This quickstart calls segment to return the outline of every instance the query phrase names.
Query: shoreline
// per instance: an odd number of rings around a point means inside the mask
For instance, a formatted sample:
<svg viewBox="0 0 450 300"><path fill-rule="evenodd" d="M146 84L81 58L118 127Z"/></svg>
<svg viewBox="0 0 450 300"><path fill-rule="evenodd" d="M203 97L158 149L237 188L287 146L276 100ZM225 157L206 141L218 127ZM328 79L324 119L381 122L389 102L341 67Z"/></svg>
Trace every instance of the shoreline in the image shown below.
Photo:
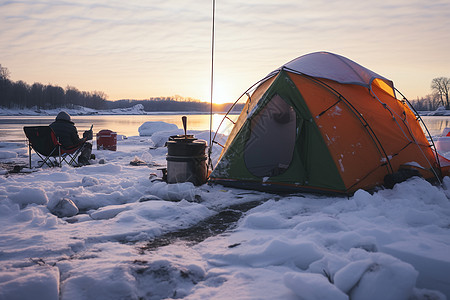
<svg viewBox="0 0 450 300"><path fill-rule="evenodd" d="M24 109L11 109L0 107L0 116L56 116L59 112L63 110L73 116L87 116L96 115L100 116L107 115L177 115L181 114L192 115L209 115L210 111L145 111L143 105L139 104L129 108L102 110L97 110L79 106L71 108L67 108L63 107L55 109L40 109L36 108ZM226 111L213 111L213 114L226 114ZM230 114L240 114L239 110L234 112L230 112Z"/></svg>
<svg viewBox="0 0 450 300"><path fill-rule="evenodd" d="M62 110L55 110L55 112L33 112L35 113L27 112L17 111L10 113L5 113L0 110L0 117L17 116L15 117L24 116L56 116L59 111L64 110L72 116L102 116L119 115L123 116L128 115L207 115L211 114L208 112L188 111L189 112L183 111L171 111L149 112L137 112L133 113L119 112L113 112L109 111L105 112L87 113L76 111L72 112L72 110L68 109L60 109ZM230 112L229 114L233 115L240 114L240 112ZM213 114L226 114L226 112L213 112Z"/></svg>
<svg viewBox="0 0 450 300"><path fill-rule="evenodd" d="M210 111L145 111L142 106L139 104L129 108L104 110L96 110L84 107L67 108L49 109L39 109L35 108L27 109L11 109L0 107L0 117L11 116L56 116L62 109L73 116L96 116L119 115L209 115ZM434 111L416 111L421 116L450 116L450 110L439 109ZM229 114L234 115L240 114L241 110L230 111ZM212 114L226 114L228 111L213 111Z"/></svg>

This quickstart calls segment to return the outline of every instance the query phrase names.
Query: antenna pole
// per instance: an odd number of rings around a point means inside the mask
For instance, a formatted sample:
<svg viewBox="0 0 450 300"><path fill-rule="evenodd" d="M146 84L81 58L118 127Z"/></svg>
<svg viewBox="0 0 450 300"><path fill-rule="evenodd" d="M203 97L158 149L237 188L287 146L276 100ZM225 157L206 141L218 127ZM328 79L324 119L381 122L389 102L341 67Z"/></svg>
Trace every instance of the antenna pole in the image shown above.
<svg viewBox="0 0 450 300"><path fill-rule="evenodd" d="M208 165L212 167L211 157L212 147L212 128L213 106L213 94L214 72L214 56L215 34L215 0L212 0L212 23L211 44L211 72L210 93L210 135L209 140L208 161Z"/></svg>

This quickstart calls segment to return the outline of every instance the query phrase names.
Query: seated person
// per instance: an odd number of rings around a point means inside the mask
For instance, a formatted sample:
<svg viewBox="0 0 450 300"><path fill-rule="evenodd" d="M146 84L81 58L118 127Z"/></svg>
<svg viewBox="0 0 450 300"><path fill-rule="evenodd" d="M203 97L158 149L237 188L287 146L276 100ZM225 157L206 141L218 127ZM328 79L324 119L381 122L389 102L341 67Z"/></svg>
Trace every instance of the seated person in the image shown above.
<svg viewBox="0 0 450 300"><path fill-rule="evenodd" d="M72 148L81 146L82 148L80 156L78 157L78 161L79 165L88 165L91 158L92 144L85 141L93 139L92 129L84 132L82 140L79 138L77 129L74 124L71 120L71 116L65 111L62 111L58 113L55 121L49 125L53 130L64 148Z"/></svg>

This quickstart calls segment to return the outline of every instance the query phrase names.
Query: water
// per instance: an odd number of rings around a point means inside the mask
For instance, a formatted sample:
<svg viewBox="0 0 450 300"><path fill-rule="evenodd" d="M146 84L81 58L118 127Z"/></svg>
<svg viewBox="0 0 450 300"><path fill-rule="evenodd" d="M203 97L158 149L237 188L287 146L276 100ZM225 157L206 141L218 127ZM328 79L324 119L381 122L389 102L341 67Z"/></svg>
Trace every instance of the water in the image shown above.
<svg viewBox="0 0 450 300"><path fill-rule="evenodd" d="M450 127L450 116L422 116L422 118L432 136L440 135L445 127Z"/></svg>
<svg viewBox="0 0 450 300"><path fill-rule="evenodd" d="M183 128L181 119L182 115L160 114L162 115L112 115L78 116L71 116L78 129L80 135L92 125L94 134L103 129L108 129L113 131L120 135L129 136L139 136L138 129L143 123L149 121L162 121L175 124L180 128ZM55 116L0 116L0 142L22 142L27 141L23 132L23 126L28 126L47 125L54 121ZM432 136L439 135L445 127L450 127L450 116L424 116L423 119ZM210 126L210 116L207 114L194 114L188 116L188 130L209 130ZM224 115L214 114L212 127L215 132ZM222 133L229 133L231 127L229 123L225 123L221 128ZM236 119L238 115L233 115L232 118Z"/></svg>
<svg viewBox="0 0 450 300"><path fill-rule="evenodd" d="M129 136L139 136L138 128L144 123L150 121L161 121L176 124L180 129L183 128L182 121L182 115L160 114L162 115L106 115L84 116L72 116L72 120L75 124L78 130L80 135L92 125L94 134L103 129L108 129L113 131L120 135ZM55 116L0 116L0 142L25 142L26 138L23 131L23 126L31 126L48 125L54 121ZM188 121L187 127L189 134L189 130L209 130L210 126L210 116L207 114L195 114L191 115L187 115ZM224 115L214 114L212 127L215 131Z"/></svg>

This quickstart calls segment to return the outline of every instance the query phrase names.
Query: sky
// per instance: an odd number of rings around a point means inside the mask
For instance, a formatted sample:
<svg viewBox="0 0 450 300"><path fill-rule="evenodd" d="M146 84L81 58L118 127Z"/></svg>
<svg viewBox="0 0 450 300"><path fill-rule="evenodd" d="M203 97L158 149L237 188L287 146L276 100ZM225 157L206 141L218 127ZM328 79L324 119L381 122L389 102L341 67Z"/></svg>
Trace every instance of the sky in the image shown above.
<svg viewBox="0 0 450 300"><path fill-rule="evenodd" d="M144 99L178 95L210 102L211 67L212 0L119 1L113 0L92 0L62 1L50 0L16 1L0 0L0 64L10 70L10 79L14 81L22 80L29 84L37 83L72 86L84 91L100 91L108 95L108 100L131 99ZM384 1L366 0L317 1L300 0L258 1L216 0L214 58L214 103L233 102L249 87L269 73L296 57L316 51L328 51L344 56L393 81L396 87L410 100L431 94L431 79L438 77L450 77L450 0L402 0Z"/></svg>

